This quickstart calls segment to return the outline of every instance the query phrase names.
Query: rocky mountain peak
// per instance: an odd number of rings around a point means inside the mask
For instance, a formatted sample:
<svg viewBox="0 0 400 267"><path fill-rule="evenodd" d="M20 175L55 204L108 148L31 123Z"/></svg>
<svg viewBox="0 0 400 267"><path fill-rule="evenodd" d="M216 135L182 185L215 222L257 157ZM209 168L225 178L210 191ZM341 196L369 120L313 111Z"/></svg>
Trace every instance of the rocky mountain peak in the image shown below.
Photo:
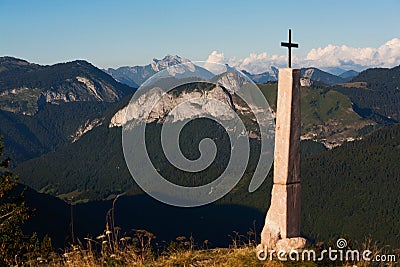
<svg viewBox="0 0 400 267"><path fill-rule="evenodd" d="M189 63L190 63L190 60L183 58L177 55L167 55L162 59L160 60L155 58L151 61L151 65L152 69L156 72L158 72L169 67L180 64Z"/></svg>

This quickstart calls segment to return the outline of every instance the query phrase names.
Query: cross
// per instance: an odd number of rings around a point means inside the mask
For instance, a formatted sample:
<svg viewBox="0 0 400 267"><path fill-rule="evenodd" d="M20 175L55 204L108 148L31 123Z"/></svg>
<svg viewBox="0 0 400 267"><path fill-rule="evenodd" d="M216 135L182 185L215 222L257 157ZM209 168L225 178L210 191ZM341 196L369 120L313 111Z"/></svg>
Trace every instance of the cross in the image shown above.
<svg viewBox="0 0 400 267"><path fill-rule="evenodd" d="M281 42L281 46L289 48L288 49L288 67L291 68L291 49L294 48L298 48L298 44L294 43L291 42L291 29L289 29L289 41L288 43L284 42Z"/></svg>

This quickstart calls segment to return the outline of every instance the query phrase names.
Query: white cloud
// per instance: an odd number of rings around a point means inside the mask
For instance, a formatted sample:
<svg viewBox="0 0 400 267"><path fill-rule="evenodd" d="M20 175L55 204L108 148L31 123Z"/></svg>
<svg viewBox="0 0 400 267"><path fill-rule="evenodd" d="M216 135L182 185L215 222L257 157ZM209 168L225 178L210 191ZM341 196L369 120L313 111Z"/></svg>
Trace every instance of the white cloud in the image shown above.
<svg viewBox="0 0 400 267"><path fill-rule="evenodd" d="M282 67L287 59L286 56L269 55L265 52L258 54L252 53L247 57L243 59L236 59L235 57L229 58L225 58L224 53L218 53L217 51L213 51L208 57L204 66L208 69L212 69L212 63L227 64L231 66L236 67L239 69L248 71L252 73L259 73L269 71L272 66L278 67Z"/></svg>
<svg viewBox="0 0 400 267"><path fill-rule="evenodd" d="M208 57L206 61L207 63L211 62L212 63L225 63L225 58L224 53L218 53L217 51L213 51Z"/></svg>
<svg viewBox="0 0 400 267"><path fill-rule="evenodd" d="M227 63L225 58L224 53L218 53L217 51L213 51L208 57L206 61L205 62L203 67L210 71L214 73L219 73L224 71L224 70L219 64L226 64ZM217 64L215 64L213 63L219 63Z"/></svg>
<svg viewBox="0 0 400 267"><path fill-rule="evenodd" d="M362 70L371 67L392 67L400 65L400 39L395 38L376 48L369 47L361 48L350 47L345 45L340 46L332 45L331 44L323 48L314 48L309 51L305 58L293 57L294 67L308 67L329 68L336 67L346 69ZM252 73L260 73L271 70L270 66L281 67L287 66L287 55L270 55L264 52L258 54L252 53L247 57L242 59L230 58L225 58L224 54L213 51L208 57L207 62L225 63L238 68L243 69Z"/></svg>
<svg viewBox="0 0 400 267"><path fill-rule="evenodd" d="M394 38L378 48L377 54L381 59L385 59L385 66L390 67L395 66L400 64L400 39L396 38Z"/></svg>
<svg viewBox="0 0 400 267"><path fill-rule="evenodd" d="M286 63L287 61L287 57L282 55L281 56L275 55L269 55L265 52L258 54L252 53L247 57L242 60L238 65L239 68L248 71L252 73L260 73L271 70L271 66L279 67L283 67Z"/></svg>
<svg viewBox="0 0 400 267"><path fill-rule="evenodd" d="M307 55L304 62L307 66L328 67L349 67L353 66L362 67L393 67L400 64L400 41L398 38L394 38L378 48L373 48L369 47L365 48L359 48L349 47L345 45L339 46L328 45L328 46L324 48L312 49Z"/></svg>

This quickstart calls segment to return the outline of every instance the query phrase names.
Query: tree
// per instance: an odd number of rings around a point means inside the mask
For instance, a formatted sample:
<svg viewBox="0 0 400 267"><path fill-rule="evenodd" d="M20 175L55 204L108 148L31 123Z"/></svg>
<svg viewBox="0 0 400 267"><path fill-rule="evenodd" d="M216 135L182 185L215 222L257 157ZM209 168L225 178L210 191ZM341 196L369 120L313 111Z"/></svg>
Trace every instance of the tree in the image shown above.
<svg viewBox="0 0 400 267"><path fill-rule="evenodd" d="M16 262L24 251L25 238L20 227L30 216L29 209L25 205L23 198L23 192L17 189L18 183L17 184L18 177L11 172L9 168L11 160L10 158L4 156L3 151L3 137L0 136L0 265L10 265Z"/></svg>

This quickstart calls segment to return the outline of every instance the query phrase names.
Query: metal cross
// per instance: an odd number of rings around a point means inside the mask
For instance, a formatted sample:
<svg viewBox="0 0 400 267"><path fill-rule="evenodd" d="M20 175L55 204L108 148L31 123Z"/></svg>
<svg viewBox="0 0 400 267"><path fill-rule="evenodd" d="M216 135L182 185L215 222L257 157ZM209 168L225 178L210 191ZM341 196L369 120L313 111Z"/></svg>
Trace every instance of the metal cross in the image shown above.
<svg viewBox="0 0 400 267"><path fill-rule="evenodd" d="M288 43L284 42L281 42L281 46L289 48L288 49L288 67L291 68L291 49L294 48L298 48L298 44L294 43L291 42L291 29L289 29L289 41Z"/></svg>

